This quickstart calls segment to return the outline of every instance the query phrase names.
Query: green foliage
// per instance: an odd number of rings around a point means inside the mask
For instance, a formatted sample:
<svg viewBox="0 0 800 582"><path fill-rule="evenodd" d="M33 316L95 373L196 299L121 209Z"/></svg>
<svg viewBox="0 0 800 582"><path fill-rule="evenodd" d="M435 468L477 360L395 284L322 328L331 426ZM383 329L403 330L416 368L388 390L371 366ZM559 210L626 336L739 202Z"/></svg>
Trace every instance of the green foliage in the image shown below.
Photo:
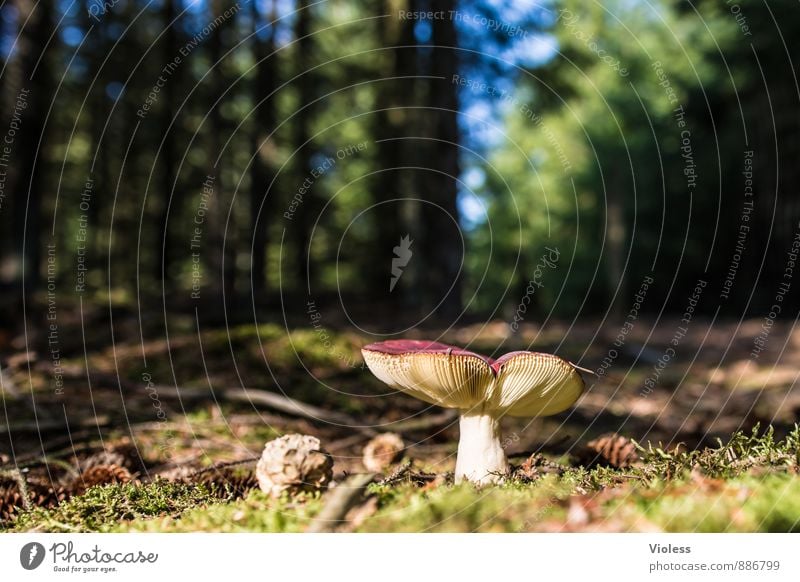
<svg viewBox="0 0 800 582"><path fill-rule="evenodd" d="M688 190L681 153L681 129L677 123L675 109L684 106L697 168L715 168L717 152L703 145L713 138L696 96L699 91L713 92L716 99L733 99L735 87L718 61L719 53L737 41L735 24L721 8L703 5L702 17L678 10L675 3L635 4L621 0L592 5L576 0L566 0L553 6L559 16L548 32L557 40L559 53L552 61L521 76L516 91L504 100L506 140L493 153L485 169L487 178L481 193L488 202L491 230L485 225L474 233L474 244L480 250L469 259L470 275L476 281L484 277L486 255L493 252L492 274L478 303L487 308L501 302L507 309L516 307L546 246L561 250L561 262L536 291L532 304L541 313L555 312L572 318L580 308L605 304L623 280L623 265L633 288L650 269L657 253L678 257L683 253L684 237L663 236L663 232L686 232L691 202L694 212L716 212L713 199L695 194L715 186L708 177L695 192ZM709 232L692 232L690 244L702 246ZM728 160L740 160L742 151L730 151Z"/></svg>

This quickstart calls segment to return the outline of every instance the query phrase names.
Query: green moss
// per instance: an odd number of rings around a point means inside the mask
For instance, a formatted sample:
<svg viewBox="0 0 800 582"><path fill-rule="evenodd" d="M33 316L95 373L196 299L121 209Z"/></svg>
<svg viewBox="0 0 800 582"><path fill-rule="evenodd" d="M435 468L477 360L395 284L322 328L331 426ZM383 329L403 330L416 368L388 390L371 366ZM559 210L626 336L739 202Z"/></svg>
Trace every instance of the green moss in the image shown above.
<svg viewBox="0 0 800 582"><path fill-rule="evenodd" d="M781 475L769 475L762 479L756 478L747 478L742 480L743 485L750 488L751 492L743 506L743 511L749 516L756 527L756 531L777 532L800 532L800 476L783 474Z"/></svg>
<svg viewBox="0 0 800 582"><path fill-rule="evenodd" d="M629 499L616 502L608 507L607 511L611 513L625 503L632 503L648 519L666 531L677 532L791 532L800 531L800 477L788 474L770 474L762 477L750 475L728 481L718 482L710 491L705 483L688 483L681 486L671 483L643 492L638 492Z"/></svg>
<svg viewBox="0 0 800 582"><path fill-rule="evenodd" d="M83 495L71 498L52 509L35 508L20 515L14 527L14 531L81 532L103 532L110 531L119 525L120 521L149 518L166 515L176 515L188 509L203 506L215 500L205 488L162 481L157 481L149 484L130 484L99 486L91 488Z"/></svg>
<svg viewBox="0 0 800 582"><path fill-rule="evenodd" d="M478 489L470 485L445 486L426 492L409 485L401 488L385 503L374 517L366 521L359 531L368 532L422 532L508 532L527 531L543 520L560 511L560 500L569 496L571 489L555 477L549 476L533 485L524 486L514 483L503 486Z"/></svg>
<svg viewBox="0 0 800 582"><path fill-rule="evenodd" d="M187 511L178 516L166 515L156 519L146 520L138 520L117 525L112 531L123 532L298 532L304 531L310 521L320 509L321 503L319 496L302 496L292 499L284 498L277 500L271 499L259 490L254 490L246 498L230 503L219 503Z"/></svg>

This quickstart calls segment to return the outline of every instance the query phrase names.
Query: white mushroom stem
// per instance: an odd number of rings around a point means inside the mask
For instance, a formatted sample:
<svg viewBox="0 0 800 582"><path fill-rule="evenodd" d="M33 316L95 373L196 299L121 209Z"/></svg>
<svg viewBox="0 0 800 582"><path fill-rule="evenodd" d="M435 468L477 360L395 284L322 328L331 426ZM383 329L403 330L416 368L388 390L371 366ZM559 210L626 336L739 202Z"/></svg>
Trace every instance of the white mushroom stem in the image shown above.
<svg viewBox="0 0 800 582"><path fill-rule="evenodd" d="M498 418L483 412L463 411L460 420L460 437L457 456L455 476L456 484L466 480L480 485L499 482L508 471L508 462L501 443L500 424Z"/></svg>

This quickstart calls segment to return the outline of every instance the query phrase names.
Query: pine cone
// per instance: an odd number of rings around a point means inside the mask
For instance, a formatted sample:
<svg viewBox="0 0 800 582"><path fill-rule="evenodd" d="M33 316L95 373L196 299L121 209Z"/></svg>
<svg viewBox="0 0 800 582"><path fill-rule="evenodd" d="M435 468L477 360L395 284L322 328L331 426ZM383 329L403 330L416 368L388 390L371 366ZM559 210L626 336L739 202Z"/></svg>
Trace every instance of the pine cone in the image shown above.
<svg viewBox="0 0 800 582"><path fill-rule="evenodd" d="M256 475L262 490L274 497L279 497L285 490L291 494L303 491L316 491L326 489L332 478L333 461L330 455L322 449L319 439L309 435L290 434L268 442L257 465Z"/></svg>
<svg viewBox="0 0 800 582"><path fill-rule="evenodd" d="M516 471L516 476L525 481L533 481L543 476L543 475L552 473L559 474L563 473L563 467L554 462L548 461L541 453L534 453L522 463L522 464Z"/></svg>
<svg viewBox="0 0 800 582"><path fill-rule="evenodd" d="M137 472L141 470L142 466L142 461L135 447L131 444L120 444L111 446L106 449L92 454L79 462L78 467L82 473L93 467L101 465L115 465L127 469L131 472Z"/></svg>
<svg viewBox="0 0 800 582"><path fill-rule="evenodd" d="M161 478L173 482L192 483L195 476L199 475L202 468L191 464L185 464L171 467L165 470L160 471L153 475L154 478Z"/></svg>
<svg viewBox="0 0 800 582"><path fill-rule="evenodd" d="M70 492L68 488L61 486L57 486L43 482L37 482L33 483L29 483L28 486L32 506L48 508L54 507L70 496Z"/></svg>
<svg viewBox="0 0 800 582"><path fill-rule="evenodd" d="M16 480L8 477L0 477L0 523L13 521L17 516L25 507L25 499Z"/></svg>
<svg viewBox="0 0 800 582"><path fill-rule="evenodd" d="M586 448L581 457L587 466L592 466L596 465L609 466L617 468L624 468L629 467L639 462L640 458L635 444L629 439L616 433L611 433L599 437L587 443Z"/></svg>
<svg viewBox="0 0 800 582"><path fill-rule="evenodd" d="M3 476L0 480L0 523L14 520L26 506L26 500L19 481L13 477ZM64 487L54 486L44 481L33 481L27 484L29 507L39 507L52 508L69 496L68 492Z"/></svg>
<svg viewBox="0 0 800 582"><path fill-rule="evenodd" d="M377 436L370 440L364 448L362 461L366 469L371 472L382 473L385 469L398 461L402 455L405 448L405 444L400 436L394 433L385 433Z"/></svg>
<svg viewBox="0 0 800 582"><path fill-rule="evenodd" d="M249 491L259 486L258 480L252 471L244 472L225 468L203 471L196 476L186 479L187 482L204 485L208 488L211 493L221 498L231 500L240 498L246 496Z"/></svg>
<svg viewBox="0 0 800 582"><path fill-rule="evenodd" d="M93 486L120 483L127 483L132 480L132 476L126 468L113 464L92 466L82 473L72 484L73 495L81 495Z"/></svg>

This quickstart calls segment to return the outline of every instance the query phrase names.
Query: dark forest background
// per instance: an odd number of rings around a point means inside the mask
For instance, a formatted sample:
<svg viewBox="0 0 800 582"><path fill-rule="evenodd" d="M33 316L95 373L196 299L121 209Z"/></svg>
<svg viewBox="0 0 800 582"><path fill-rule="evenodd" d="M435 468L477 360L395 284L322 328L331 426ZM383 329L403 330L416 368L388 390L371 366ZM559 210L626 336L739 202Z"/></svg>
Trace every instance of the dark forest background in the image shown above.
<svg viewBox="0 0 800 582"><path fill-rule="evenodd" d="M325 1L113 1L6 0L0 8L2 183L0 194L0 327L17 332L22 325L46 333L48 305L58 304L59 317L95 307L140 315L140 325L157 329L167 313L197 315L212 323L269 319L309 325L309 310L325 308L326 325L343 324L391 334L421 321L449 323L512 318L527 293L526 321L624 314L647 276L654 281L641 310L681 315L699 279L709 283L697 309L712 317L766 316L783 283L790 282L780 317L795 317L798 282L786 274L800 219L798 144L798 3L705 1L515 2L439 0ZM540 266L549 249L557 249L558 264ZM390 289L393 266L403 274ZM428 18L406 13L433 10Z"/></svg>

